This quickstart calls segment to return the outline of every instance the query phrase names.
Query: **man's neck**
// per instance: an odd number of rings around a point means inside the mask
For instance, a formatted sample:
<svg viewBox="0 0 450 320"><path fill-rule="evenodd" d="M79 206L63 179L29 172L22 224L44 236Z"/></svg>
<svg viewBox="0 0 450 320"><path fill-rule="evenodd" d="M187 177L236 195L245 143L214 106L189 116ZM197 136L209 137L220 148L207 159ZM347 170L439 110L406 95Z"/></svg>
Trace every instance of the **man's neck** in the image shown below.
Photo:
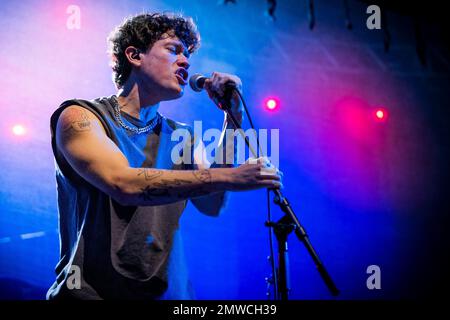
<svg viewBox="0 0 450 320"><path fill-rule="evenodd" d="M119 90L117 94L119 105L121 111L125 112L134 117L144 122L150 121L156 116L159 106L159 102L155 102L145 95L144 93L140 92L138 84L134 81L131 85L127 80L127 83Z"/></svg>

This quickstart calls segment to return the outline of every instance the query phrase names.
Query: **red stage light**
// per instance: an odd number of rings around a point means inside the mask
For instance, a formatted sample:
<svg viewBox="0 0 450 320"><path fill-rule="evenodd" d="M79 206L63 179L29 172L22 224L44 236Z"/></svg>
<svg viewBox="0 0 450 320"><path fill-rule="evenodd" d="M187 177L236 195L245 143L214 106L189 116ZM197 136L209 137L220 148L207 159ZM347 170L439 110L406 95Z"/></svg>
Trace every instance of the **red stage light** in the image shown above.
<svg viewBox="0 0 450 320"><path fill-rule="evenodd" d="M278 104L277 100L273 98L270 98L266 100L265 106L267 109L272 111L278 108Z"/></svg>
<svg viewBox="0 0 450 320"><path fill-rule="evenodd" d="M385 109L379 108L375 110L375 114L376 120L381 121L385 121L387 118L387 111Z"/></svg>
<svg viewBox="0 0 450 320"><path fill-rule="evenodd" d="M382 110L378 110L376 113L377 118L382 119L384 116L384 112Z"/></svg>

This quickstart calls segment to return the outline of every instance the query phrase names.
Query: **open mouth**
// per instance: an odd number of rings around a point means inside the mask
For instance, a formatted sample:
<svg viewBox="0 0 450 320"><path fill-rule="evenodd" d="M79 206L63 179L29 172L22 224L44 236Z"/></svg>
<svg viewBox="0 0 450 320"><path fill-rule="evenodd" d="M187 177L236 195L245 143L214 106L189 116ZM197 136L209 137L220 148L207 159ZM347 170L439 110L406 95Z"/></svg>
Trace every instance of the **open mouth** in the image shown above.
<svg viewBox="0 0 450 320"><path fill-rule="evenodd" d="M180 84L185 85L187 84L188 74L188 72L183 68L179 68L175 73Z"/></svg>

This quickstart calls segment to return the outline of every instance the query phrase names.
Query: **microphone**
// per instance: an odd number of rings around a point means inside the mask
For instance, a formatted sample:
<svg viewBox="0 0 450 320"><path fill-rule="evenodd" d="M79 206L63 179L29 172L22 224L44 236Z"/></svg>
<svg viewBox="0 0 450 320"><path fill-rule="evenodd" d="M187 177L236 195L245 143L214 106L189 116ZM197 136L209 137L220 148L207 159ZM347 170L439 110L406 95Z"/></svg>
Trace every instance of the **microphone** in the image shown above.
<svg viewBox="0 0 450 320"><path fill-rule="evenodd" d="M205 82L208 78L204 76L201 74L197 73L197 74L192 75L189 80L189 84L192 90L196 92L201 92L204 88L204 84Z"/></svg>
<svg viewBox="0 0 450 320"><path fill-rule="evenodd" d="M201 92L204 88L205 81L210 78L208 78L201 74L197 73L197 74L192 75L189 80L189 84L192 90L196 92ZM226 83L226 88L236 88L236 84L234 82L230 81Z"/></svg>

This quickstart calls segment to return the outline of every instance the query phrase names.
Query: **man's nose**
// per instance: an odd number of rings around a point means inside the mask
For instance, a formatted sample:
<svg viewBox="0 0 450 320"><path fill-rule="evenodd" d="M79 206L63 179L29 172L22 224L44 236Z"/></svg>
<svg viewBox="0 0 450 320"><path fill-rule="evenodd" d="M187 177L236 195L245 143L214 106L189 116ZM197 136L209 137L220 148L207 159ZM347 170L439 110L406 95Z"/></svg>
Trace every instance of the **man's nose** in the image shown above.
<svg viewBox="0 0 450 320"><path fill-rule="evenodd" d="M180 58L178 59L177 64L181 67L182 67L187 70L190 66L189 62L188 61L187 57L186 57L182 54Z"/></svg>

